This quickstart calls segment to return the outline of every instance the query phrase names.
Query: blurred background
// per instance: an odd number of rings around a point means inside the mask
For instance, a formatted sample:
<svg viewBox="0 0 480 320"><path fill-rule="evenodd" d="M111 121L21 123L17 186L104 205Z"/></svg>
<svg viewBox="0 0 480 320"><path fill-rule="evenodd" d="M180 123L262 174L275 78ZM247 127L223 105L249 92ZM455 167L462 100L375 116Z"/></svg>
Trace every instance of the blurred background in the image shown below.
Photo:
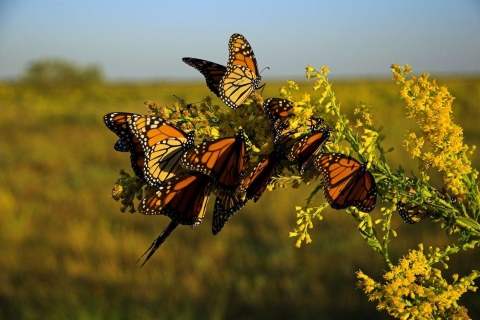
<svg viewBox="0 0 480 320"><path fill-rule="evenodd" d="M104 126L102 116L111 111L148 112L143 103L146 99L168 105L178 101L173 94L191 103L211 95L200 73L180 61L185 55L227 64L229 35L240 32L250 41L260 66L266 87L262 97L274 97L287 79L299 81L301 92L311 92L311 83L304 82L304 66L329 65L336 97L348 115L361 100L374 107L375 125L385 125L385 147L396 147L387 160L393 169L401 164L409 172L418 170L401 144L408 128L415 128L415 123L406 121L398 86L390 78L391 63L410 64L416 74L429 72L456 97L453 111L456 122L463 126L466 144L478 144L480 111L480 4L476 1L363 1L307 1L296 3L284 1L200 2L186 1L0 1L0 153L0 319L134 319L280 319L335 319L353 317L360 319L386 319L356 286L355 272L360 269L378 281L387 267L356 232L356 222L343 211L328 210L310 232L314 243L295 248L296 239L287 236L296 227L295 205L303 205L312 187L268 191L257 204L249 204L232 218L219 235L211 236L210 216L197 228L179 227L142 269L134 263L170 221L164 216L151 217L119 212L120 205L109 197L120 168L131 172L128 155L112 150L117 137ZM420 242L426 247L450 244L456 240L429 219L416 225L405 225L397 215L392 223L399 236L390 243L394 263ZM441 269L447 279L455 272L462 276L479 267L478 249L453 255L447 270ZM480 296L469 292L461 300L473 319L480 318ZM372 213L374 220L380 218L381 201ZM480 167L478 152L471 157L476 168ZM318 195L317 205L325 201Z"/></svg>

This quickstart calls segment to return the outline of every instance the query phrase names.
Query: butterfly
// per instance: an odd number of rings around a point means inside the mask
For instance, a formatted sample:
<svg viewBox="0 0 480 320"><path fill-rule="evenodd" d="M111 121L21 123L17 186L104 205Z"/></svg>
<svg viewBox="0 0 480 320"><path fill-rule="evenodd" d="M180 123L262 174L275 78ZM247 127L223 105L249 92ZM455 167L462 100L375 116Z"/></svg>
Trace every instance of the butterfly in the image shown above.
<svg viewBox="0 0 480 320"><path fill-rule="evenodd" d="M142 116L136 115L132 117L132 131L139 139L142 146L145 151L144 173L147 183L152 186L158 187L166 180L176 175L181 168L179 164L182 156L186 151L194 146L195 132L192 131L187 134L182 130L168 121L156 116Z"/></svg>
<svg viewBox="0 0 480 320"><path fill-rule="evenodd" d="M232 190L236 189L245 175L248 164L248 158L244 131L240 129L236 136L218 139L209 141L205 141L201 144L196 146L193 149L186 151L181 160L181 164L185 169L197 171L201 172L213 178L218 186L222 189Z"/></svg>
<svg viewBox="0 0 480 320"><path fill-rule="evenodd" d="M299 125L295 128L290 128L289 120L285 121L277 120L274 131L275 133L275 139L274 143L279 150L282 150L290 161L297 162L298 166L298 172L302 175L320 151L329 138L331 130L330 128L320 128L320 125L323 124L323 119L316 118L312 118L308 120L306 125L310 127L310 132L306 134L300 134L301 125Z"/></svg>
<svg viewBox="0 0 480 320"><path fill-rule="evenodd" d="M227 71L227 67L205 60L193 58L186 57L181 60L201 72L204 76L208 87L214 94L220 98L219 88L221 80Z"/></svg>
<svg viewBox="0 0 480 320"><path fill-rule="evenodd" d="M226 190L221 190L216 198L213 214L212 227L212 232L215 236L219 232L220 232L226 223L233 215L247 204L248 200L245 196L245 194L237 191L237 190L230 191Z"/></svg>
<svg viewBox="0 0 480 320"><path fill-rule="evenodd" d="M172 221L140 258L139 261L145 254L149 253L142 265L143 266L177 226L180 224L194 227L200 224L204 217L212 186L212 179L205 175L197 172L175 177L168 180L155 191L146 196L139 205L138 209L140 213L147 215L167 215Z"/></svg>
<svg viewBox="0 0 480 320"><path fill-rule="evenodd" d="M362 164L350 156L336 153L327 153L318 155L313 162L315 167L323 176L325 180L324 194L331 207L338 210L353 206L364 212L371 212L375 206L377 193L376 184L373 176L367 169L366 164Z"/></svg>
<svg viewBox="0 0 480 320"><path fill-rule="evenodd" d="M291 114L290 113L294 106L292 102L288 100L280 98L270 98L265 100L263 104L263 109L266 116L273 122L279 119L287 117Z"/></svg>
<svg viewBox="0 0 480 320"><path fill-rule="evenodd" d="M299 123L295 128L295 126L291 127L290 121L287 119L278 119L274 124L274 145L278 148L282 149L285 151L290 149L298 140L302 134L302 128L307 127L310 132L319 131L324 121L323 119L314 117L309 119L303 124Z"/></svg>
<svg viewBox="0 0 480 320"><path fill-rule="evenodd" d="M407 207L404 203L400 202L396 204L398 212L403 220L405 222L409 224L414 224L428 217L434 213L431 211L426 210L426 209L419 206L409 206Z"/></svg>
<svg viewBox="0 0 480 320"><path fill-rule="evenodd" d="M261 80L258 69L257 62L252 49L247 40L241 34L234 34L230 37L229 44L229 57L227 65L227 70L220 82L219 87L220 99L232 109L237 109L255 90L259 89L259 84Z"/></svg>
<svg viewBox="0 0 480 320"><path fill-rule="evenodd" d="M131 127L131 118L139 115L131 113L121 112L113 112L105 115L103 119L107 127L119 137L119 140L114 144L114 149L121 152L131 152L131 165L135 175L145 181L145 177L143 168L145 160L145 153L140 141L134 134Z"/></svg>
<svg viewBox="0 0 480 320"><path fill-rule="evenodd" d="M298 170L301 176L310 165L322 148L330 136L331 131L328 127L324 129L312 132L303 136L298 140L296 141L287 154L287 158L291 161L294 161L298 163Z"/></svg>
<svg viewBox="0 0 480 320"><path fill-rule="evenodd" d="M274 150L258 164L246 178L245 178L240 187L240 191L245 192L248 200L252 199L257 202L265 190L282 158L281 152L277 150Z"/></svg>

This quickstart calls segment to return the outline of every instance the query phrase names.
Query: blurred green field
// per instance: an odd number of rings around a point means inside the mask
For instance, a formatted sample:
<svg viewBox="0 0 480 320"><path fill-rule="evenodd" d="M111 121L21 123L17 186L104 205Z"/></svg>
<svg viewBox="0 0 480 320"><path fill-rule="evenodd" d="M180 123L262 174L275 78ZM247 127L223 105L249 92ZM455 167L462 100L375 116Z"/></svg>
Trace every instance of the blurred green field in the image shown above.
<svg viewBox="0 0 480 320"><path fill-rule="evenodd" d="M0 319L338 319L342 318L385 319L388 315L376 311L375 307L356 286L355 272L360 269L379 280L386 266L357 233L355 221L343 211L326 211L323 221L317 221L311 232L314 243L294 248L296 239L287 237L296 225L294 205L303 205L310 188L269 191L255 204L251 203L232 218L219 235L211 236L210 214L197 229L179 227L143 268L134 263L170 221L164 216L147 217L139 214L119 213L119 204L110 199L110 192L121 168L129 169L129 156L112 150L117 137L104 126L101 116L112 111L148 112L142 102L147 99L162 104L171 104L176 101L174 94L190 102L197 102L210 93L203 83L114 84L99 85L86 92L82 90L46 95L19 85L0 84L1 128L0 186ZM401 146L407 129L414 125L404 119L404 109L393 80L332 80L338 100L348 115L360 100L375 107L375 124L384 124L385 146L396 147L388 159L392 168L401 165L408 170L417 168ZM466 143L478 145L480 110L480 78L448 78L437 81L447 86L455 97L454 114L456 122L463 126ZM393 262L422 242L426 247L451 243L456 238L446 236L440 225L426 221L412 226L406 224L397 216L392 223L399 236L390 243ZM459 273L461 277L471 270L480 268L479 251L475 249L453 255L446 274ZM459 301L467 307L472 318L480 319L480 294L468 293ZM263 97L278 96L279 83L268 83ZM473 156L475 168L480 168L480 158L477 151ZM312 87L302 82L300 95ZM379 202L372 216L379 219Z"/></svg>

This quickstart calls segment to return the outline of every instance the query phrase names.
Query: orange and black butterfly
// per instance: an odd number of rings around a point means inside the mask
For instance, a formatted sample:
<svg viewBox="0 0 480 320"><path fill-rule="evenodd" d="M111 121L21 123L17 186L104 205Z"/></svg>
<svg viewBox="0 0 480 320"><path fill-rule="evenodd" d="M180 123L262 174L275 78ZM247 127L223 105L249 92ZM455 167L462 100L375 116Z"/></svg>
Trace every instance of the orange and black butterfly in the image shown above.
<svg viewBox="0 0 480 320"><path fill-rule="evenodd" d="M212 232L215 236L219 232L220 232L226 223L233 215L247 204L248 200L244 193L239 192L236 190L231 191L225 190L221 190L216 198L213 214L212 227Z"/></svg>
<svg viewBox="0 0 480 320"><path fill-rule="evenodd" d="M400 201L396 203L397 210L401 217L406 223L413 224L417 223L423 220L428 217L438 213L438 207L436 208L434 204L432 199L427 198L422 205L408 205ZM445 188L441 191L435 188L430 190L433 195L438 198L449 203L454 204L457 202L457 199L450 196Z"/></svg>
<svg viewBox="0 0 480 320"><path fill-rule="evenodd" d="M323 124L323 119L313 118L308 120L307 124L310 128L310 132L306 134L299 134L300 125L295 128L289 128L290 125L288 121L277 120L275 124L275 142L276 148L283 151L288 159L298 163L298 172L302 175L326 143L330 136L331 128L320 128L320 125Z"/></svg>
<svg viewBox="0 0 480 320"><path fill-rule="evenodd" d="M414 224L428 217L433 214L433 211L429 211L424 208L420 206L408 206L401 202L399 202L396 204L398 212L403 220L405 222L409 224Z"/></svg>
<svg viewBox="0 0 480 320"><path fill-rule="evenodd" d="M257 202L265 190L282 158L281 152L277 150L274 150L258 164L248 176L244 180L239 188L241 192L245 192L247 200L253 199L256 203Z"/></svg>
<svg viewBox="0 0 480 320"><path fill-rule="evenodd" d="M298 162L298 170L301 176L313 161L317 155L319 153L330 136L331 129L325 128L320 130L312 132L303 136L298 140L296 141L287 154L287 158L291 161Z"/></svg>
<svg viewBox="0 0 480 320"><path fill-rule="evenodd" d="M186 57L181 60L201 72L204 76L208 87L214 94L220 98L219 88L220 82L227 70L227 67L205 60L193 58Z"/></svg>
<svg viewBox="0 0 480 320"><path fill-rule="evenodd" d="M144 254L148 254L142 265L143 266L176 227L180 224L194 227L200 224L204 218L212 186L212 179L209 177L200 173L193 173L175 177L167 181L155 191L145 197L140 204L138 208L140 213L147 215L167 215L172 221L153 243L150 247Z"/></svg>
<svg viewBox="0 0 480 320"><path fill-rule="evenodd" d="M248 164L248 159L246 143L246 138L242 129L233 137L222 138L210 141L206 141L192 149L187 151L183 156L181 162L182 166L187 169L201 172L213 178L220 189L235 190L239 185L245 174Z"/></svg>
<svg viewBox="0 0 480 320"><path fill-rule="evenodd" d="M220 82L219 89L220 97L224 103L231 108L236 109L256 90L260 88L259 85L261 78L259 74L256 58L250 45L246 39L241 34L233 34L229 41L229 57L227 65L227 70Z"/></svg>
<svg viewBox="0 0 480 320"><path fill-rule="evenodd" d="M376 184L373 176L368 170L365 164L361 164L355 159L346 155L335 153L325 153L320 155L315 158L314 163L315 168L323 175L325 182L324 191L324 195L332 208L337 209L343 209L353 205L363 212L371 212L375 206L377 193Z"/></svg>
<svg viewBox="0 0 480 320"><path fill-rule="evenodd" d="M187 134L182 130L168 121L156 116L139 116L137 115L132 117L132 131L138 137L145 152L144 173L147 183L152 186L159 187L166 180L178 174L180 168L180 160L184 153L186 151L194 146L195 133L192 131Z"/></svg>
<svg viewBox="0 0 480 320"><path fill-rule="evenodd" d="M263 104L263 109L266 116L273 122L279 119L284 118L289 116L294 106L293 102L285 99L279 98L270 98L265 100Z"/></svg>
<svg viewBox="0 0 480 320"><path fill-rule="evenodd" d="M140 116L136 114L123 112L115 112L104 115L104 122L109 129L117 135L120 139L114 144L114 149L121 152L131 152L131 165L133 170L137 177L145 180L143 167L145 159L145 154L142 146L138 138L133 133L131 126L131 119L135 116Z"/></svg>
<svg viewBox="0 0 480 320"><path fill-rule="evenodd" d="M290 150L293 145L300 139L301 135L301 129L304 127L308 128L310 132L319 131L324 123L323 119L314 117L309 119L303 124L299 123L296 127L291 127L289 119L282 118L275 121L274 126L274 143L276 147L284 150L285 151Z"/></svg>

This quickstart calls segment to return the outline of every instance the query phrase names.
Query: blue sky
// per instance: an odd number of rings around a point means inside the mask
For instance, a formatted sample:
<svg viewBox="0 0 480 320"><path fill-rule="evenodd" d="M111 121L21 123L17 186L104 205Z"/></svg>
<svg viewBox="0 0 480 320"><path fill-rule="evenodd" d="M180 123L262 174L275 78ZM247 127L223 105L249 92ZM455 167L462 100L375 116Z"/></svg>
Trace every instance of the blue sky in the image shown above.
<svg viewBox="0 0 480 320"><path fill-rule="evenodd" d="M480 73L480 2L475 0L443 1L385 1L255 1L245 0L235 3L231 1L196 1L190 0L160 1L120 1L0 0L0 79L14 79L21 75L31 61L47 58L61 58L82 66L93 64L100 65L109 80L200 79L198 72L181 61L182 57L189 56L226 64L228 53L228 39L232 33L241 33L248 39L254 50L260 69L271 67L262 74L263 78L301 78L307 63L314 66L329 65L332 76L353 77L388 75L390 63L411 64L415 73L427 71L435 75L467 73Z"/></svg>

